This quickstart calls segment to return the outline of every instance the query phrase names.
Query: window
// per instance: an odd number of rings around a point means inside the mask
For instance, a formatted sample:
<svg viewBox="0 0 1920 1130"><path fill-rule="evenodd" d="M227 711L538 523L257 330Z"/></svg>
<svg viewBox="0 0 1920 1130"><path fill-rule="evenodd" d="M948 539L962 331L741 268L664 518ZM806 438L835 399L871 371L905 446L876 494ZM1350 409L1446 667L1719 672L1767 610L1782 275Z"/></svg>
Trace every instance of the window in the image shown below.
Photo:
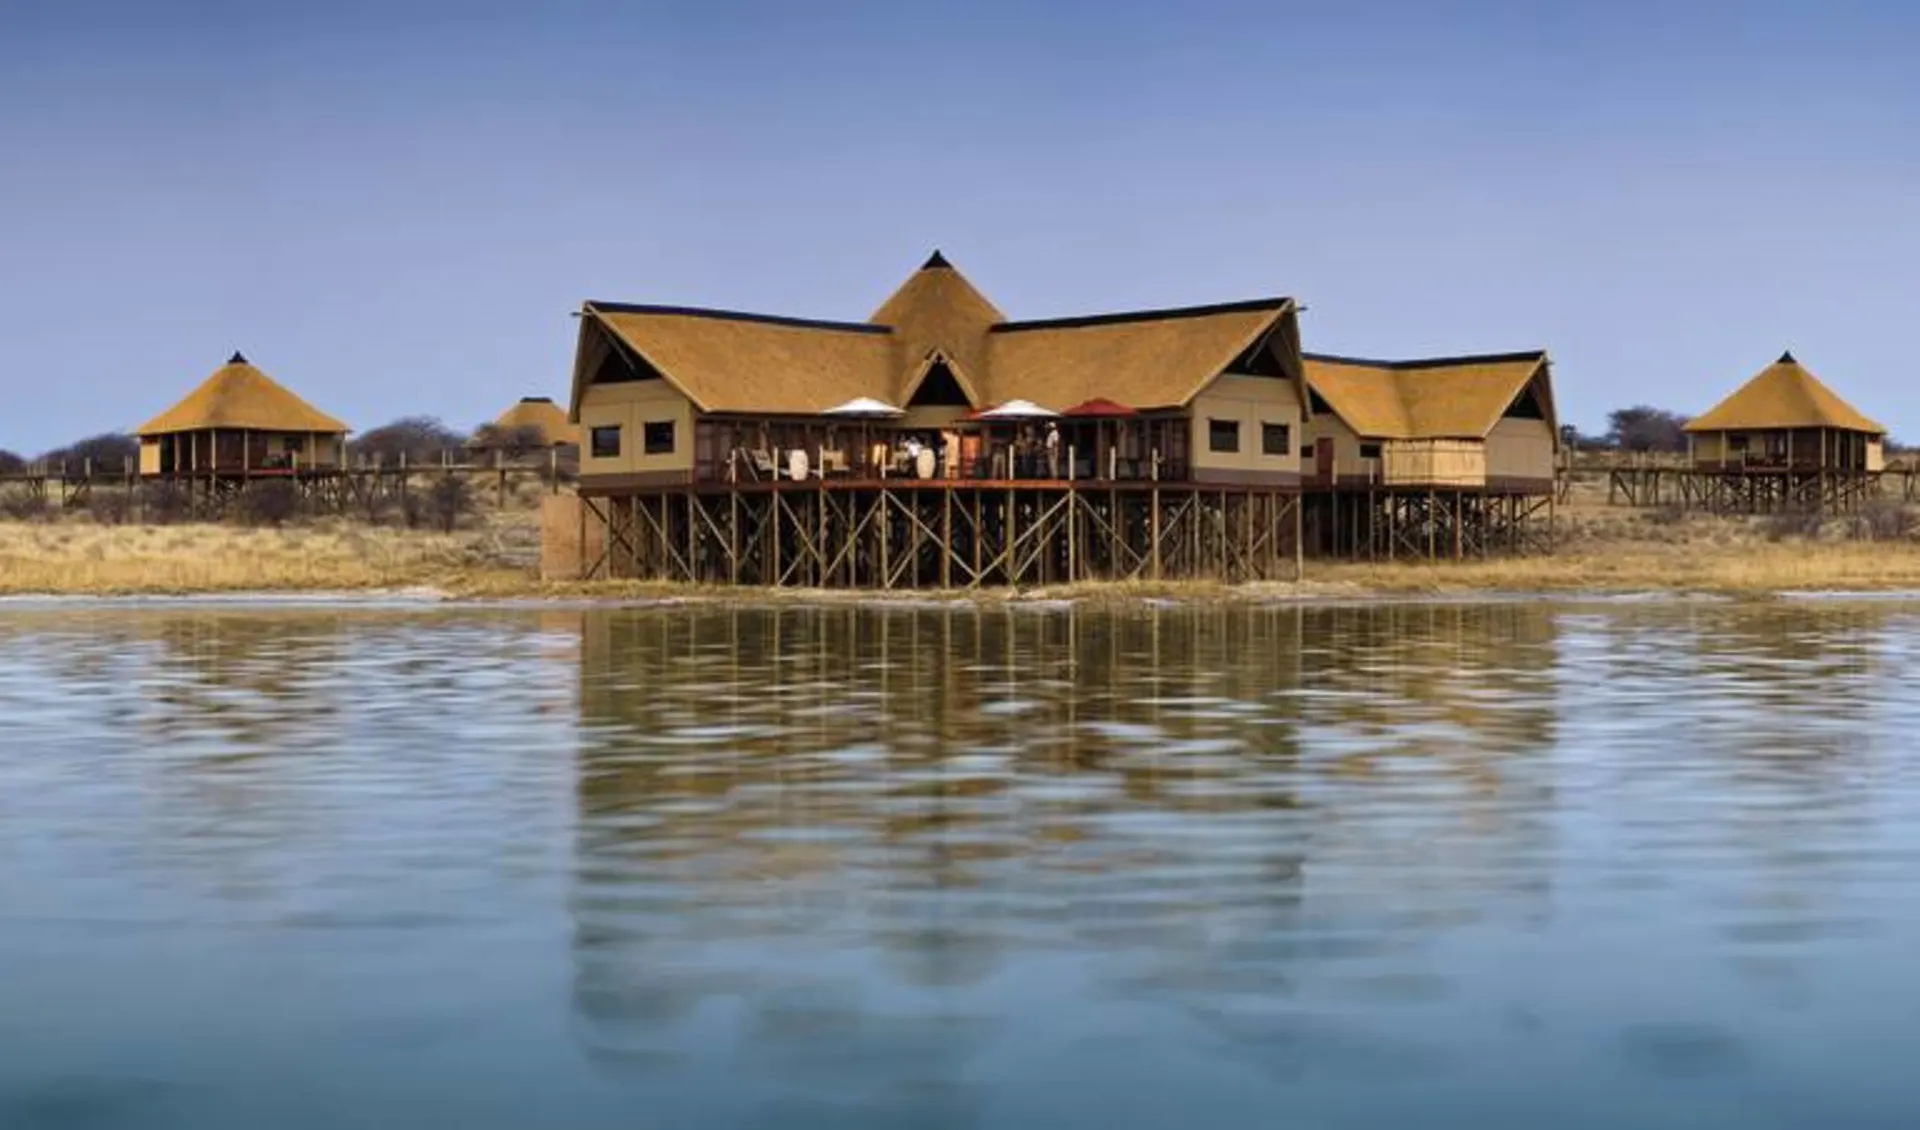
<svg viewBox="0 0 1920 1130"><path fill-rule="evenodd" d="M621 427L617 425L593 426L590 431L590 457L597 459L619 458L621 451Z"/></svg>
<svg viewBox="0 0 1920 1130"><path fill-rule="evenodd" d="M1236 453L1240 450L1239 435L1239 422L1234 420L1209 419L1209 451L1217 453Z"/></svg>
<svg viewBox="0 0 1920 1130"><path fill-rule="evenodd" d="M1359 448L1359 454L1361 459L1377 459L1381 457L1382 451L1382 445L1378 443L1360 443Z"/></svg>
<svg viewBox="0 0 1920 1130"><path fill-rule="evenodd" d="M1310 444L1303 444L1300 449L1300 458L1314 458L1316 450L1315 445Z"/></svg>
<svg viewBox="0 0 1920 1130"><path fill-rule="evenodd" d="M1291 450L1290 426L1284 424L1262 423L1262 454L1269 456L1287 456Z"/></svg>
<svg viewBox="0 0 1920 1130"><path fill-rule="evenodd" d="M675 449L674 422L670 421L649 421L644 426L644 454L649 455L671 454Z"/></svg>
<svg viewBox="0 0 1920 1130"><path fill-rule="evenodd" d="M1730 436L1728 441L1730 450L1734 452L1744 453L1748 449L1749 437L1743 434Z"/></svg>

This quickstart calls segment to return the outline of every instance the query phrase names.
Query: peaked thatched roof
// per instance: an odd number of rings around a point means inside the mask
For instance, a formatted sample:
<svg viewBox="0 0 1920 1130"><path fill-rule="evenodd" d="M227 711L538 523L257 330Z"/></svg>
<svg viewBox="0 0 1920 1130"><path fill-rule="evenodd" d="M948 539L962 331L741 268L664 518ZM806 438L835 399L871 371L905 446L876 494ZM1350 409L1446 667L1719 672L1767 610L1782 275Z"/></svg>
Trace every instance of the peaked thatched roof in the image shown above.
<svg viewBox="0 0 1920 1130"><path fill-rule="evenodd" d="M976 406L983 403L983 386L988 379L986 337L989 328L1006 320L1004 315L936 249L930 258L875 311L869 322L892 328L905 364L893 401L904 406L928 371L936 354L946 361L949 369Z"/></svg>
<svg viewBox="0 0 1920 1130"><path fill-rule="evenodd" d="M891 402L896 391L897 353L889 328L865 323L838 323L679 307L588 303L585 318L602 327L689 398L701 411L710 413L813 414L856 397L867 396ZM575 410L582 387L576 374Z"/></svg>
<svg viewBox="0 0 1920 1130"><path fill-rule="evenodd" d="M1822 428L1884 436L1887 429L1855 410L1805 368L1788 352L1706 413L1686 424L1685 430L1692 433L1743 430L1774 430L1804 428Z"/></svg>
<svg viewBox="0 0 1920 1130"><path fill-rule="evenodd" d="M1403 361L1381 361L1312 354L1304 355L1307 384L1356 434L1366 438L1393 439L1485 438L1510 406L1549 365L1544 351ZM1553 425L1551 398L1544 403L1549 425Z"/></svg>
<svg viewBox="0 0 1920 1130"><path fill-rule="evenodd" d="M1271 298L1242 303L996 325L988 338L991 400L1000 401L1021 397L1057 410L1099 397L1141 410L1181 407L1296 310L1291 298Z"/></svg>
<svg viewBox="0 0 1920 1130"><path fill-rule="evenodd" d="M145 436L218 428L337 435L350 431L344 422L318 410L255 367L237 351L232 358L177 404L140 427L135 434Z"/></svg>
<svg viewBox="0 0 1920 1130"><path fill-rule="evenodd" d="M579 440L578 427L568 422L567 413L547 397L525 397L495 418L494 427L502 432L512 432L521 429L537 429L544 445L577 444Z"/></svg>
<svg viewBox="0 0 1920 1130"><path fill-rule="evenodd" d="M812 414L863 396L903 408L936 362L943 362L975 406L1026 398L1055 411L1099 397L1142 410L1181 407L1244 354L1270 340L1286 374L1298 374L1297 306L1288 298L1028 322L1011 322L937 252L864 323L843 323L681 307L588 302L583 309L571 414L576 420L584 390L611 364L625 376L661 377L706 413Z"/></svg>

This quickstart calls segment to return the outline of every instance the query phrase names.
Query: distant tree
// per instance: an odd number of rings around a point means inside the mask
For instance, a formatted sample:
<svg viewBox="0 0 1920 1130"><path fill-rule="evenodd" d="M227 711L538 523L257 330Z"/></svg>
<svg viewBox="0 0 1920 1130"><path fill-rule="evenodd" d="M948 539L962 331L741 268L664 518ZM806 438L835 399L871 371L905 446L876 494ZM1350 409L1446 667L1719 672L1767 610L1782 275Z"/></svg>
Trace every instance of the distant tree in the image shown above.
<svg viewBox="0 0 1920 1130"><path fill-rule="evenodd" d="M536 425L521 425L516 427L504 428L492 423L480 425L475 431L471 443L475 448L499 452L508 460L517 460L545 452L548 446L544 431Z"/></svg>
<svg viewBox="0 0 1920 1130"><path fill-rule="evenodd" d="M15 474L27 470L27 460L13 452L0 449L0 474Z"/></svg>
<svg viewBox="0 0 1920 1130"><path fill-rule="evenodd" d="M409 527L431 525L451 534L462 521L477 510L477 501L467 478L458 474L445 474L434 478L427 492L410 494L406 501L407 506L404 518Z"/></svg>
<svg viewBox="0 0 1920 1130"><path fill-rule="evenodd" d="M349 449L354 456L377 460L389 464L398 463L403 453L409 464L438 463L445 452L462 448L467 438L432 416L405 417L363 433L350 442Z"/></svg>
<svg viewBox="0 0 1920 1130"><path fill-rule="evenodd" d="M1579 430L1577 426L1570 424L1561 425L1560 434L1563 449L1577 452L1591 451L1603 449L1609 445L1608 437L1587 435Z"/></svg>
<svg viewBox="0 0 1920 1130"><path fill-rule="evenodd" d="M101 433L47 453L41 458L49 463L70 465L76 467L89 459L97 472L118 472L124 466L130 469L138 463L139 443L135 437L122 433Z"/></svg>
<svg viewBox="0 0 1920 1130"><path fill-rule="evenodd" d="M1608 439L1613 446L1629 452L1680 452L1686 449L1685 425L1688 418L1672 412L1643 405L1610 412Z"/></svg>

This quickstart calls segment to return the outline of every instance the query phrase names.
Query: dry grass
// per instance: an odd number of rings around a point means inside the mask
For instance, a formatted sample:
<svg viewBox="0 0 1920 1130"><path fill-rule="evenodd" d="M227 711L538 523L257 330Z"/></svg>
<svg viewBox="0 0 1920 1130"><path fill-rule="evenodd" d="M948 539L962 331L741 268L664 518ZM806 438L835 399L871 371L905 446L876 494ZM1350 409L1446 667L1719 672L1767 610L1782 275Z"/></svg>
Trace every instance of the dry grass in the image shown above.
<svg viewBox="0 0 1920 1130"><path fill-rule="evenodd" d="M488 561L482 537L440 535L340 523L272 530L201 524L168 526L103 526L78 521L51 523L0 523L0 593L97 595L198 593L252 591L335 591L490 583L499 575L526 577L525 571L503 568Z"/></svg>
<svg viewBox="0 0 1920 1130"><path fill-rule="evenodd" d="M102 526L80 518L48 522L0 522L0 593L81 595L355 591L424 587L463 597L599 600L740 599L740 590L638 582L541 582L534 569L539 488L511 491L505 509L484 505L476 529L449 536L335 519L277 530L214 525ZM1920 591L1920 543L1908 536L1878 541L1851 540L1858 532L1834 521L1810 530L1769 519L1722 518L1605 506L1585 490L1559 511L1559 552L1551 556L1434 563L1308 561L1305 582L1231 586L1210 582L1123 582L953 593L944 598L972 600L1334 600L1389 594L1693 592L1754 595L1793 591ZM872 600L873 593L786 590L754 592L752 598L801 601ZM902 592L899 600L942 599L940 594Z"/></svg>

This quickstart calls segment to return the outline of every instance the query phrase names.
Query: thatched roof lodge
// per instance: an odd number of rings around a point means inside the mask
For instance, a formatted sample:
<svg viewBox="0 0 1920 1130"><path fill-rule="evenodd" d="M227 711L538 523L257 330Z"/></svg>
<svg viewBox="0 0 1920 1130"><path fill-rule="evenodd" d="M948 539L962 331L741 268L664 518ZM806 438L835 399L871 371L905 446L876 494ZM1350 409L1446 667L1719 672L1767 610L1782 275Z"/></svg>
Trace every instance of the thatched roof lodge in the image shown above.
<svg viewBox="0 0 1920 1130"><path fill-rule="evenodd" d="M1878 472L1883 469L1886 428L1854 409L1787 352L1706 413L1686 424L1691 461L1698 470L1771 472L1806 471Z"/></svg>
<svg viewBox="0 0 1920 1130"><path fill-rule="evenodd" d="M1287 488L1302 483L1302 441L1325 414L1323 435L1351 432L1353 444L1393 443L1396 482L1438 475L1484 485L1504 476L1486 455L1476 464L1465 446L1504 451L1509 430L1529 455L1509 478L1551 480L1552 402L1544 354L1410 363L1321 361L1322 389L1301 353L1297 304L1285 297L1034 321L1010 320L937 251L864 322L837 322L674 306L587 301L581 311L569 417L582 428L582 491L603 493L685 483L768 478L926 476L961 479L1127 479ZM1449 461L1448 441L1462 445L1459 467Z"/></svg>
<svg viewBox="0 0 1920 1130"><path fill-rule="evenodd" d="M530 396L522 398L499 415L484 432L491 432L475 438L474 446L486 447L525 437L531 446L539 447L578 446L580 430L568 420L568 413L547 396Z"/></svg>
<svg viewBox="0 0 1920 1130"><path fill-rule="evenodd" d="M309 404L250 363L238 352L176 405L139 427L141 475L237 476L339 467L344 461L347 424Z"/></svg>
<svg viewBox="0 0 1920 1130"><path fill-rule="evenodd" d="M1310 410L1302 452L1309 484L1354 486L1442 486L1542 493L1551 489L1558 432L1548 357L1542 350L1527 352L1388 362L1308 353L1303 362Z"/></svg>

